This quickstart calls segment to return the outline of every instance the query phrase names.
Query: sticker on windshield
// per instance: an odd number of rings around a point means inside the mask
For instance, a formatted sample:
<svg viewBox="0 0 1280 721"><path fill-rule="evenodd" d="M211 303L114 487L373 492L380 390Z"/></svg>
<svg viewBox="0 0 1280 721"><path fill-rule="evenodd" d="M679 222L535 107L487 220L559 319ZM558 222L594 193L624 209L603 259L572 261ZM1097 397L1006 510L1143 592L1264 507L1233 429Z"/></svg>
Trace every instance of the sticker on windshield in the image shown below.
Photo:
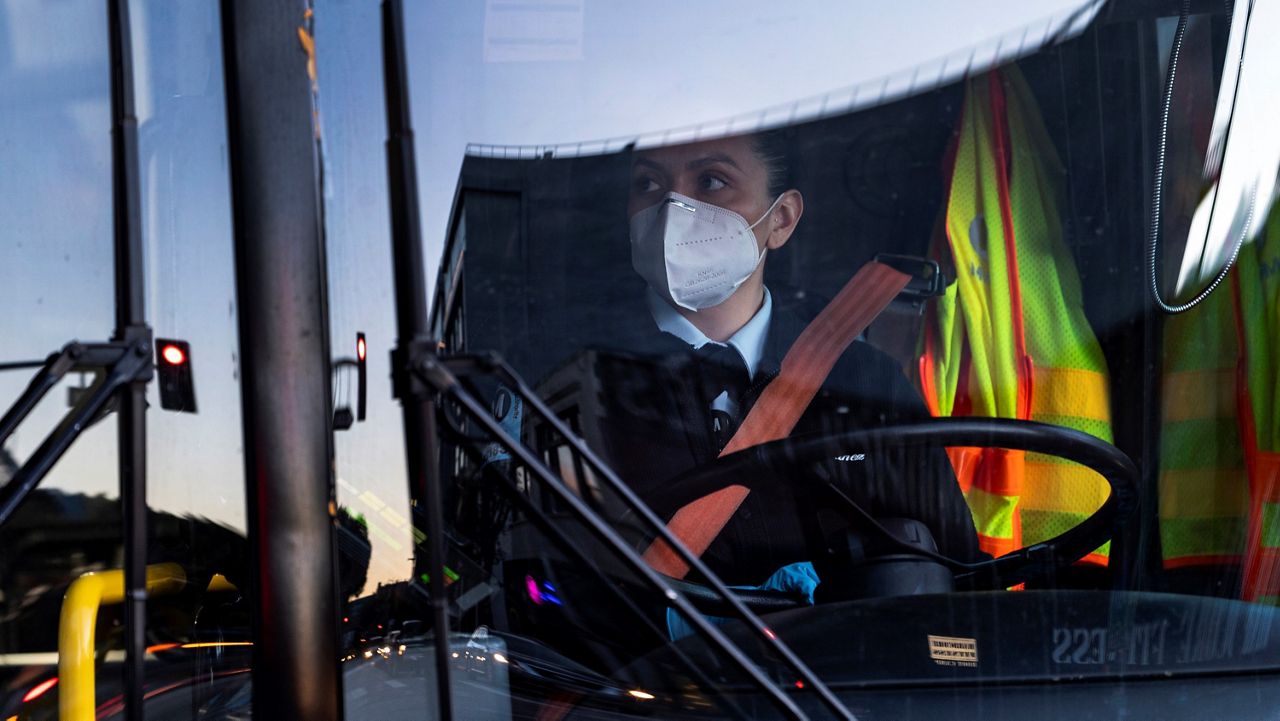
<svg viewBox="0 0 1280 721"><path fill-rule="evenodd" d="M978 657L976 639L928 635L930 655L936 664L946 666L977 667Z"/></svg>

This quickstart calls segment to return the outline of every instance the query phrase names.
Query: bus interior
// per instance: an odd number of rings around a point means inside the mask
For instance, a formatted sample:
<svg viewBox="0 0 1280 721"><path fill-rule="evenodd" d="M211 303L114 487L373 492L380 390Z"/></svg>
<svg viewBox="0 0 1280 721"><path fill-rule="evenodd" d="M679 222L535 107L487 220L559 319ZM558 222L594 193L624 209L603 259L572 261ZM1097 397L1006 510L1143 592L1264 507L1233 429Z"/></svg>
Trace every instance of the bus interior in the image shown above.
<svg viewBox="0 0 1280 721"><path fill-rule="evenodd" d="M68 220L0 176L0 214L14 216L12 281L2 293L14 355L2 358L0 452L0 719L241 718L284 712L319 718L1026 718L1271 718L1280 706L1280 534L1280 410L1280 217L1274 132L1263 120L1280 95L1257 46L1280 17L1266 2L1084 2L1054 31L954 63L893 93L888 79L823 99L676 131L548 145L474 144L447 163L430 153L436 70L407 63L401 2L364 10L308 1L305 19L231 0L178 10L132 2L139 81L141 164L133 167L141 212L120 205L121 159L103 131L92 146L32 151L25 172L49 174L90 211ZM803 197L804 215L782 247L762 254L771 314L814 324L864 265L891 266L908 285L843 343L884 365L910 392L909 413L878 405L884 388L819 390L795 434L690 467L666 463L658 437L685 443L681 395L702 380L687 355L654 352L653 295L634 267L636 168L659 152L743 141ZM0 59L0 100L0 137L49 142L89 143L70 127L107 117L108 75L64 98L40 87L95 60L26 72L20 49ZM666 539L677 508L738 484L758 499L682 579L650 568L645 549ZM249 68L270 27L299 33L310 65L280 98L291 126L252 105L277 89ZM127 463L133 402L146 405L144 504L129 511ZM751 533L762 508L795 518L803 553L768 538L725 552ZM149 314L100 343L122 298L145 288ZM948 556L948 512L972 519L977 555ZM137 273L103 271L129 256L113 227L122 213L138 222ZM446 214L419 218L417 181L452 186ZM811 561L808 591L758 569ZM0 8L0 37L19 32L38 12ZM359 72L376 72L387 115L357 113L372 101ZM945 459L947 496L922 458ZM125 364L145 324L145 361ZM432 121L413 141L409 108ZM423 255L440 258L428 289Z"/></svg>

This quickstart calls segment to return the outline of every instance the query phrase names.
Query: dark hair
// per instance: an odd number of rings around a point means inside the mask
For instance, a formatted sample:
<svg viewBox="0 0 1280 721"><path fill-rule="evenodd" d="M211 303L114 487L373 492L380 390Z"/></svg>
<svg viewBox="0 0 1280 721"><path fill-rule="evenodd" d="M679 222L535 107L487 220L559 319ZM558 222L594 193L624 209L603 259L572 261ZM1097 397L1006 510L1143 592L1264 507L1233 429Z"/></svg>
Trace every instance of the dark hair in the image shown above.
<svg viewBox="0 0 1280 721"><path fill-rule="evenodd" d="M791 188L791 170L788 162L791 143L791 134L788 127L755 133L752 137L752 149L765 167L767 174L767 190L771 202L782 193Z"/></svg>

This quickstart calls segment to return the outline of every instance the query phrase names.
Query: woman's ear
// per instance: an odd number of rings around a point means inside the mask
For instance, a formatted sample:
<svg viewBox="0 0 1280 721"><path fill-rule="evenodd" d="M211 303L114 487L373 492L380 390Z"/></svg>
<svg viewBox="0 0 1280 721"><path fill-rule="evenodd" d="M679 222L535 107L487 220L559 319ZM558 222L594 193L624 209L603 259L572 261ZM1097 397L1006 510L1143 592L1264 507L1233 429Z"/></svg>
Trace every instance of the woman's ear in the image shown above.
<svg viewBox="0 0 1280 721"><path fill-rule="evenodd" d="M793 233L803 213L804 205L803 195L797 190L791 189L784 192L778 201L776 206L767 222L769 226L769 233L766 240L766 247L770 250L777 250L785 245Z"/></svg>

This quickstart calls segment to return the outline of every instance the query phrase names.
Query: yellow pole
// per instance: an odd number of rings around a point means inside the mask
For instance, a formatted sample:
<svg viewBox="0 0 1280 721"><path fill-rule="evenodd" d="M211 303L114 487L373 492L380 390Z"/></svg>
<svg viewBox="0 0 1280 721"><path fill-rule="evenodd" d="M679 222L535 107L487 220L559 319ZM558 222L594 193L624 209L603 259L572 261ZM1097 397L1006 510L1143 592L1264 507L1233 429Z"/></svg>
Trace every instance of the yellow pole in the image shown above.
<svg viewBox="0 0 1280 721"><path fill-rule="evenodd" d="M94 652L97 615L100 605L122 603L124 594L123 572L118 570L85 574L72 583L65 594L59 621L58 671L59 675L59 721L94 721L96 708ZM185 571L177 563L153 564L147 568L146 589L149 596L179 591L186 583Z"/></svg>

